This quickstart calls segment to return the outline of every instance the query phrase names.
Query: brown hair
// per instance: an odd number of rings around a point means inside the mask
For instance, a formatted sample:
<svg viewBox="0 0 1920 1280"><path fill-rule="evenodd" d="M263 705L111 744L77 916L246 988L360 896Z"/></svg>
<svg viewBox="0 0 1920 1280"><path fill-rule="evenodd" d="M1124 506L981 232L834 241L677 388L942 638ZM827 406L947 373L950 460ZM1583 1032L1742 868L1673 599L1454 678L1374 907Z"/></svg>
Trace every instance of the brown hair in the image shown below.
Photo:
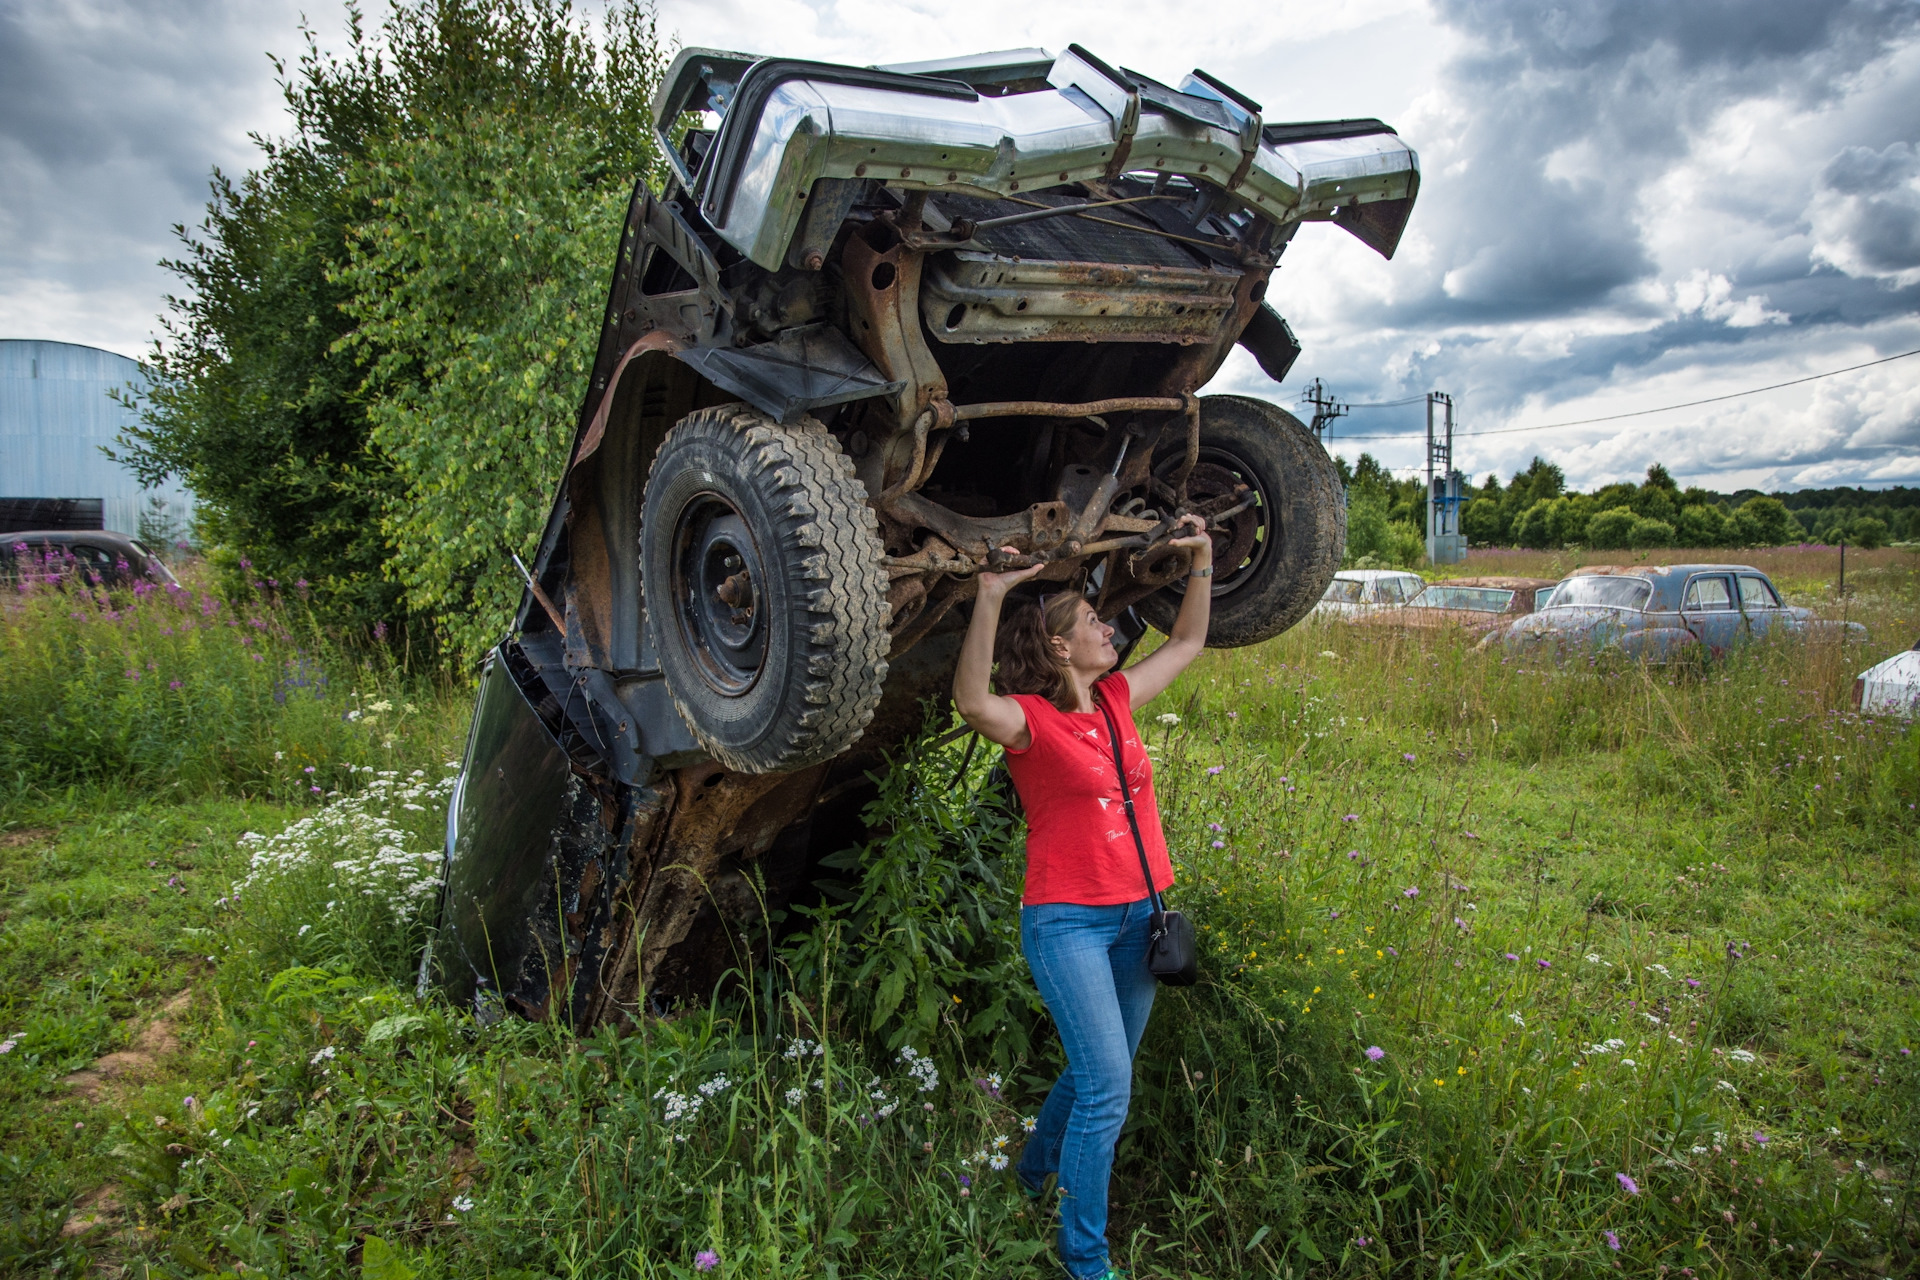
<svg viewBox="0 0 1920 1280"><path fill-rule="evenodd" d="M1084 596L1072 590L1064 589L1017 604L1004 621L996 640L997 665L993 681L1003 693L1038 694L1061 708L1070 688L1065 675L1066 666L1051 649L1050 638L1065 635L1074 627Z"/></svg>

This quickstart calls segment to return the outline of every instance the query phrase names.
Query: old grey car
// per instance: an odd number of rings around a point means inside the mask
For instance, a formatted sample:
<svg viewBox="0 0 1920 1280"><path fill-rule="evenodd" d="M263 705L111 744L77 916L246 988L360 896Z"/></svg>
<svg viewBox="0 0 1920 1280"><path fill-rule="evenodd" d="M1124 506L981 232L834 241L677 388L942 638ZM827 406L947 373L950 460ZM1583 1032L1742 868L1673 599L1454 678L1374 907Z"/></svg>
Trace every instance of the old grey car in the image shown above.
<svg viewBox="0 0 1920 1280"><path fill-rule="evenodd" d="M1269 123L1259 103L1202 70L1169 85L1071 45L872 69L690 48L671 63L652 106L672 175L662 192L634 191L572 448L520 608L486 669L449 823L442 926L423 974L461 1001L584 1025L706 993L813 883L819 858L857 842L873 771L946 691L979 570L1042 563L1042 579L1082 592L1130 638L1176 616L1186 559L1168 544L1181 513L1205 516L1216 543L1210 645L1249 645L1285 630L1320 601L1343 552L1345 515L1336 467L1298 419L1259 398L1199 394L1237 344L1278 382L1300 350L1268 293L1275 265L1304 223L1327 223L1391 258L1420 186L1415 153L1380 120Z"/></svg>
<svg viewBox="0 0 1920 1280"><path fill-rule="evenodd" d="M1750 566L1731 564L1583 568L1554 587L1546 607L1513 622L1488 639L1515 653L1561 648L1617 652L1633 658L1661 662L1696 655L1720 655L1759 637L1815 634L1865 635L1859 624L1814 619L1808 609L1786 605L1768 575Z"/></svg>

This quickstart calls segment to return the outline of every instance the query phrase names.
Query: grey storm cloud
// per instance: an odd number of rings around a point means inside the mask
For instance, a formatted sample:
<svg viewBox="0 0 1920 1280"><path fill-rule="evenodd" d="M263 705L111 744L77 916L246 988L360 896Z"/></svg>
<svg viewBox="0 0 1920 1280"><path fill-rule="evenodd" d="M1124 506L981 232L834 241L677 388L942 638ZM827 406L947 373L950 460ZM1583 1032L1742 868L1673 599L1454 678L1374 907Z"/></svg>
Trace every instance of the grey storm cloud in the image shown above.
<svg viewBox="0 0 1920 1280"><path fill-rule="evenodd" d="M1422 153L1425 181L1406 250L1377 290L1341 293L1339 305L1313 303L1313 285L1366 278L1328 272L1305 237L1290 253L1296 297L1306 294L1301 369L1357 400L1387 400L1437 387L1453 392L1470 421L1485 427L1571 419L1714 394L1920 346L1920 117L1912 108L1920 89L1920 7L1913 4L1738 0L1546 4L1533 0L1441 0L1438 14L1460 43L1402 129ZM1697 477L1760 469L1780 484L1813 467L1866 477L1896 464L1920 480L1920 396L1888 407L1838 395L1796 403L1802 429L1778 429L1787 412L1762 402L1712 418L1711 440L1690 438L1701 415L1530 438L1522 433L1474 441L1479 466L1518 466L1535 451L1569 458L1570 477L1584 484L1636 473L1657 457L1695 465ZM1340 424L1353 435L1389 433L1416 425L1418 407ZM1389 462L1418 461L1416 441L1372 444ZM1872 377L1920 382L1919 358Z"/></svg>
<svg viewBox="0 0 1920 1280"><path fill-rule="evenodd" d="M1434 0L1423 10L1380 0L1358 16L1249 4L1236 22L1262 24L1230 76L1298 117L1386 113L1423 155L1424 188L1399 257L1384 264L1330 228L1311 228L1291 248L1273 294L1307 347L1293 378L1277 389L1238 357L1214 384L1288 402L1316 375L1353 400L1388 400L1439 387L1454 393L1470 426L1556 421L1694 398L1920 347L1920 11L1911 0ZM243 172L259 155L247 134L289 129L268 53L299 54L302 0L0 0L0 335L64 338L140 355L174 279L157 264L180 250L170 227L201 218L212 168ZM1564 459L1579 484L1636 473L1658 455L1702 480L1738 474L1783 483L1920 478L1920 357L1791 399L1600 431L1476 438L1471 467L1522 465L1535 450ZM688 25L694 41L861 62L869 43L844 36L860 6L845 0L668 0L662 30ZM983 8L984 31L958 31L939 5L902 0L915 57L1062 39L1023 27L1019 5ZM1122 44L1185 12L1174 0L1130 0L1078 9L1111 27L1064 37ZM1341 77L1364 66L1371 94L1393 67L1405 98L1368 106ZM329 47L347 22L341 0L303 0ZM1381 431L1415 426L1418 409L1355 415L1342 429ZM1395 464L1417 462L1419 444L1384 442L1375 449Z"/></svg>

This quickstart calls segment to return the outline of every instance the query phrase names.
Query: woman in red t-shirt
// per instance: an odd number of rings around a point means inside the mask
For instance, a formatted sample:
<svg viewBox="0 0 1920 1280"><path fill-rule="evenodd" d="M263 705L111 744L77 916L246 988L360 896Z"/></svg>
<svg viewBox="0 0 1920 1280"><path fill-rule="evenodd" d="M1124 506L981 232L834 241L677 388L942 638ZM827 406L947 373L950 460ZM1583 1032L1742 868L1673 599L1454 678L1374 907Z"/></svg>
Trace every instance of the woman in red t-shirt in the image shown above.
<svg viewBox="0 0 1920 1280"><path fill-rule="evenodd" d="M1040 572L1038 567L1001 574L982 573L954 681L955 706L970 726L1007 750L1007 763L1028 818L1027 871L1021 918L1022 950L1065 1046L1069 1067L1051 1089L1017 1168L1024 1189L1037 1198L1049 1173L1057 1176L1060 1197L1059 1258L1073 1280L1113 1276L1105 1236L1110 1165L1130 1100L1132 1063L1152 1005L1155 983L1146 961L1150 898L1123 808L1108 730L1096 699L1106 702L1120 727L1124 765L1156 891L1173 884L1146 755L1131 714L1166 689L1202 650L1209 620L1212 547L1203 520L1187 515L1192 532L1171 542L1191 553L1186 594L1167 643L1121 675L1112 633L1078 592L1060 591L1016 606L1002 631L998 624L1008 589Z"/></svg>

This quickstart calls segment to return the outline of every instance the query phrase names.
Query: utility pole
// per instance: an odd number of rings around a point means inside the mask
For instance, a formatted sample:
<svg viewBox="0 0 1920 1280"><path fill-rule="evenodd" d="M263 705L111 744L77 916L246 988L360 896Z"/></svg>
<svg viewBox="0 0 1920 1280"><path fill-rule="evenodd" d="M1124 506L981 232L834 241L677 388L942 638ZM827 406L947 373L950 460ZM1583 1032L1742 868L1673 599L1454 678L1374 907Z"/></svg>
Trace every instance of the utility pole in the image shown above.
<svg viewBox="0 0 1920 1280"><path fill-rule="evenodd" d="M1309 427L1325 447L1333 421L1349 413L1349 405L1336 401L1326 390L1321 380L1316 377L1302 397L1302 403L1311 404L1315 410Z"/></svg>
<svg viewBox="0 0 1920 1280"><path fill-rule="evenodd" d="M1460 511L1463 476L1454 469L1452 455L1453 403L1449 394L1433 392L1427 396L1427 447L1426 468L1428 505L1427 554L1432 564L1464 563L1466 549L1464 536L1460 532ZM1436 428L1436 407L1441 411L1438 432Z"/></svg>

